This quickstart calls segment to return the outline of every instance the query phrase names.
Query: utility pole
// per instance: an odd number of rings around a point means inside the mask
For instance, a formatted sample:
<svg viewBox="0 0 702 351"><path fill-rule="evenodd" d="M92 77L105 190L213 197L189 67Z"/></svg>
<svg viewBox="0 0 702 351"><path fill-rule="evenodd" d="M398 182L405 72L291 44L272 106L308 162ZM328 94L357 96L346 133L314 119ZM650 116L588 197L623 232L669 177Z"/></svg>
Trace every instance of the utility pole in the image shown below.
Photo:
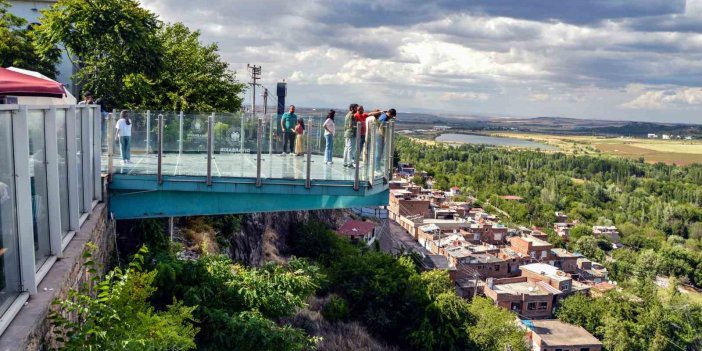
<svg viewBox="0 0 702 351"><path fill-rule="evenodd" d="M251 74L251 82L249 83L252 87L252 116L255 116L256 104L256 91L257 81L261 79L261 66L251 65L247 64L247 69L249 69Z"/></svg>

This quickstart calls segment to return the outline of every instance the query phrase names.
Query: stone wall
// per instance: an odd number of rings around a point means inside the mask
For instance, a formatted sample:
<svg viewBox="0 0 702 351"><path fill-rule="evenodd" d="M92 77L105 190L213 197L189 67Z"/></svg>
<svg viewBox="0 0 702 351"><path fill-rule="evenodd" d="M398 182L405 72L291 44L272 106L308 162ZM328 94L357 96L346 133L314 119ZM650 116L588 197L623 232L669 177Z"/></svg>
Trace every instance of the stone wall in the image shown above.
<svg viewBox="0 0 702 351"><path fill-rule="evenodd" d="M41 350L49 348L51 342L50 325L47 319L52 301L66 298L70 289L76 289L84 282L88 281L89 277L84 266L83 254L88 248L87 243L92 242L96 247L92 254L92 258L100 268L99 274L103 274L103 269L107 267L113 254L115 239L114 222L109 220L106 205L100 202L93 210L79 232L76 232L73 238L64 251L63 257L57 260L39 285L37 294L30 296L28 301L0 338L0 351L11 350Z"/></svg>

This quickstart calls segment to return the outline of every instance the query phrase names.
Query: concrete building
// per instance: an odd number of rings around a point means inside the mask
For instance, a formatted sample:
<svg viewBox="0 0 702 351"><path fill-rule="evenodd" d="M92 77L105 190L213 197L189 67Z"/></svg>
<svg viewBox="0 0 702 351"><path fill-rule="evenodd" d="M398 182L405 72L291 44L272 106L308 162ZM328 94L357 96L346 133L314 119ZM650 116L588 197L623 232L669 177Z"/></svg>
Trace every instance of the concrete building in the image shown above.
<svg viewBox="0 0 702 351"><path fill-rule="evenodd" d="M553 247L549 242L530 236L525 236L513 237L509 239L511 249L518 253L523 257L527 257L534 261L548 261L554 259L551 250Z"/></svg>
<svg viewBox="0 0 702 351"><path fill-rule="evenodd" d="M607 238L613 243L619 243L620 239L620 235L616 226L593 226L593 235L597 237L601 236Z"/></svg>
<svg viewBox="0 0 702 351"><path fill-rule="evenodd" d="M590 281L596 283L606 282L608 277L608 272L606 268L602 265L598 263L590 261L589 259L581 257L577 259L577 272L582 280Z"/></svg>
<svg viewBox="0 0 702 351"><path fill-rule="evenodd" d="M538 320L523 321L523 324L530 330L528 337L532 351L602 351L602 343L583 328L552 319Z"/></svg>
<svg viewBox="0 0 702 351"><path fill-rule="evenodd" d="M570 252L565 249L559 248L555 248L551 250L554 259L548 263L558 268L567 273L573 274L578 272L578 259L582 256L574 254Z"/></svg>
<svg viewBox="0 0 702 351"><path fill-rule="evenodd" d="M516 313L524 318L549 318L552 314L554 296L560 293L560 291L541 281L535 282L530 281L525 277L508 278L496 279L488 278L484 289L484 293L487 297L492 299L496 305Z"/></svg>

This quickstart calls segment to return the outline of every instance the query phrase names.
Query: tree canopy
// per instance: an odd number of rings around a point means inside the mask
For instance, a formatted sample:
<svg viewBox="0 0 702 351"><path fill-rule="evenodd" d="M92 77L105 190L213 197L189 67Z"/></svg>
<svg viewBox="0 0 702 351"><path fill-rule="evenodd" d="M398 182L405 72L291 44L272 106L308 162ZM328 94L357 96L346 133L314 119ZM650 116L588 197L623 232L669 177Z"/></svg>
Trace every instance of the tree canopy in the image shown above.
<svg viewBox="0 0 702 351"><path fill-rule="evenodd" d="M79 69L74 77L84 91L89 90L97 97L102 97L109 108L198 111L234 111L240 109L242 100L239 96L245 86L236 81L234 74L220 57L216 44L203 45L199 40L200 33L191 31L182 24L163 24L154 13L141 7L136 0L106 0L97 2L85 0L62 0L43 13L41 24L34 31L36 48L42 57L49 57L57 46L65 48L70 58Z"/></svg>

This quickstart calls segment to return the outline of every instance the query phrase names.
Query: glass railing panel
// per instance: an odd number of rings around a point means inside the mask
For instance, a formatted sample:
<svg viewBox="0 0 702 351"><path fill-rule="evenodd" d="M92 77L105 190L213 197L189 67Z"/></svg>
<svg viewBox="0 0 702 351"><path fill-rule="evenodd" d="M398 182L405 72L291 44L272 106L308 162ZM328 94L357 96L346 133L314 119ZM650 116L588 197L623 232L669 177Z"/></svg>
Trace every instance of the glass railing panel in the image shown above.
<svg viewBox="0 0 702 351"><path fill-rule="evenodd" d="M59 182L60 211L61 219L61 232L63 236L70 231L70 220L69 209L70 202L69 198L68 167L68 151L67 132L66 128L67 124L67 110L63 109L56 109L56 121L58 160Z"/></svg>
<svg viewBox="0 0 702 351"><path fill-rule="evenodd" d="M251 134L251 130L244 130L247 122L242 113L216 113L214 118L213 137L214 141L213 146L212 176L241 177L246 176L247 172L255 175L255 164L253 164L253 173L251 173L252 164L249 155L251 151L249 143L245 140L247 132Z"/></svg>
<svg viewBox="0 0 702 351"><path fill-rule="evenodd" d="M161 145L162 149L161 162L162 164L162 176L168 176L177 175L179 168L185 163L181 154L181 122L180 113L176 112L162 111L155 111L150 113L154 118L154 127L152 128L154 139L152 148L155 161L158 162L158 150ZM159 131L159 117L163 120L162 136ZM156 164L156 169L158 168L158 164Z"/></svg>
<svg viewBox="0 0 702 351"><path fill-rule="evenodd" d="M36 268L38 269L51 253L49 237L48 192L46 160L45 129L45 110L28 110L27 121L29 136L29 168L32 202L33 232Z"/></svg>
<svg viewBox="0 0 702 351"><path fill-rule="evenodd" d="M175 175L202 176L207 176L208 127L208 121L211 114L207 113L189 113L184 115L183 124L182 153L175 154L180 158L176 160L176 166L172 173ZM214 171L214 164L213 167L213 176L217 174Z"/></svg>
<svg viewBox="0 0 702 351"><path fill-rule="evenodd" d="M19 242L16 203L13 136L12 131L12 113L8 111L0 111L0 268L0 315L4 314L19 294L20 280Z"/></svg>

